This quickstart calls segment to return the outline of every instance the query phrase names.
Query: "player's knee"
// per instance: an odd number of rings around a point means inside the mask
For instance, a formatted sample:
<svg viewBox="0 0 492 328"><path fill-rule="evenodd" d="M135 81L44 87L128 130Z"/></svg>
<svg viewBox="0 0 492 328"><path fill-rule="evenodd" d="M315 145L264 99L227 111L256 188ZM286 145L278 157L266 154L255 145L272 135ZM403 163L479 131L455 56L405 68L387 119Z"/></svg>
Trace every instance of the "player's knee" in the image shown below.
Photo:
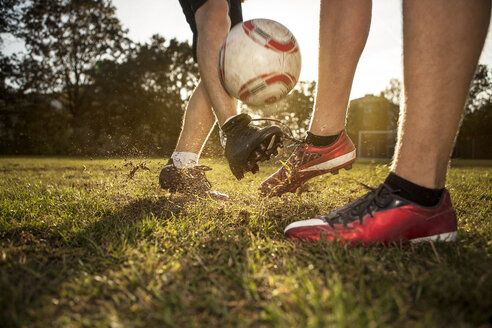
<svg viewBox="0 0 492 328"><path fill-rule="evenodd" d="M206 24L208 25L211 24L219 26L225 26L230 24L228 13L229 13L229 6L227 0L208 0L198 9L195 15L197 23L198 28Z"/></svg>

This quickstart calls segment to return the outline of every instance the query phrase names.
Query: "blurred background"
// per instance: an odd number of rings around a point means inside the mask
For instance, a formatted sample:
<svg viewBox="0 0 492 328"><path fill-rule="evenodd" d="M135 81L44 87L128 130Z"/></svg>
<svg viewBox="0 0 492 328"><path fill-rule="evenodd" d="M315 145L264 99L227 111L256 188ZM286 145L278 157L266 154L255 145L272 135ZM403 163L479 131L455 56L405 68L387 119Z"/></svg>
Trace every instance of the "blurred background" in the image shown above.
<svg viewBox="0 0 492 328"><path fill-rule="evenodd" d="M58 0L50 1L0 0L0 155L67 155L109 157L144 156L163 157L171 154L180 131L182 114L188 98L199 79L198 69L192 58L190 42L191 34L178 2L173 0ZM371 31L355 77L347 119L347 130L358 149L358 158L391 158L394 149L401 91L401 7L399 1L382 0L374 2ZM288 97L273 105L258 107L243 106L243 110L253 115L280 119L292 129L297 137L303 137L309 124L316 86L319 0L305 0L302 5L292 0L247 0L243 6L245 19L264 17L277 20L291 29L299 41L303 57L302 80ZM471 87L462 125L453 156L459 158L492 158L492 73L492 49L490 32ZM204 156L217 156L223 154L215 130L204 151Z"/></svg>

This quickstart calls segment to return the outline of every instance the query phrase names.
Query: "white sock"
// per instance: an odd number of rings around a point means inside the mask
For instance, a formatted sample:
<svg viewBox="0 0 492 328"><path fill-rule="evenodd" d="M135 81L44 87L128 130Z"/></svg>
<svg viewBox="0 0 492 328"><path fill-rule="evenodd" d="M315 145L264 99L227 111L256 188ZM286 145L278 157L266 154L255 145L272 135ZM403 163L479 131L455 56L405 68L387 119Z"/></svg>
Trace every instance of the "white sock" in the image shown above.
<svg viewBox="0 0 492 328"><path fill-rule="evenodd" d="M190 152L174 152L171 157L173 161L173 163L176 168L188 168L192 167L196 165L198 160L198 154Z"/></svg>

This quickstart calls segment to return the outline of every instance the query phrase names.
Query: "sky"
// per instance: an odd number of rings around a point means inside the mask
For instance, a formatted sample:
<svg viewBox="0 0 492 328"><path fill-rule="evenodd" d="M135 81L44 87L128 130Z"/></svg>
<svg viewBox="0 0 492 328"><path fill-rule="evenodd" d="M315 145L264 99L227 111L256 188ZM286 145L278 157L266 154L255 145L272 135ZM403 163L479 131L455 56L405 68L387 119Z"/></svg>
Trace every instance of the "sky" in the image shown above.
<svg viewBox="0 0 492 328"><path fill-rule="evenodd" d="M378 94L388 86L391 78L402 79L401 1L395 0L378 0L373 2L372 23L365 49L359 61L352 89L351 99L359 98L367 94ZM243 5L243 16L244 20L256 18L268 18L278 21L290 29L298 41L302 55L302 67L300 80L317 80L317 72L319 8L319 0L247 0ZM181 41L191 41L192 35L181 9L178 0L112 0L117 9L117 15L124 27L129 30L129 37L135 41L147 42L153 34L160 34L168 39L175 38ZM492 26L479 62L492 67ZM18 48L14 41L6 41L7 51Z"/></svg>

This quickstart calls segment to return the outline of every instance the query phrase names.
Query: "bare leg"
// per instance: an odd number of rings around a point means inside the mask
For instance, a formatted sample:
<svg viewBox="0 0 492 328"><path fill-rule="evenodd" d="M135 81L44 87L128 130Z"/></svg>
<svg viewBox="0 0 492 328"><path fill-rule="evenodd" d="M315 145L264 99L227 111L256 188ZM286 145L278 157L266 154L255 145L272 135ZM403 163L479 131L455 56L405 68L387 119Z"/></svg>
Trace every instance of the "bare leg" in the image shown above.
<svg viewBox="0 0 492 328"><path fill-rule="evenodd" d="M346 0L342 1L332 0L322 0L320 10L319 56L318 83L315 107L309 131L317 135L334 135L344 129L346 113L355 70L359 59L366 42L370 26L372 4L371 0Z"/></svg>
<svg viewBox="0 0 492 328"><path fill-rule="evenodd" d="M209 0L197 10L195 15L198 32L197 57L202 80L195 90L188 104L185 114L181 133L176 146L175 152L185 152L199 155L206 141L215 122L214 110L221 126L227 118L237 114L237 101L230 97L223 89L218 78L217 68L218 58L218 50L230 27L230 19L228 15L228 3L224 0Z"/></svg>
<svg viewBox="0 0 492 328"><path fill-rule="evenodd" d="M437 189L444 187L448 163L455 139L471 80L485 40L491 12L491 2L484 0L435 0L431 1L405 0L403 4L404 78L404 102L400 119L398 142L392 169L396 174L416 184L429 188Z"/></svg>
<svg viewBox="0 0 492 328"><path fill-rule="evenodd" d="M221 127L227 119L238 114L237 101L226 93L221 84L219 78L217 65L218 61L218 51L223 40L226 36L230 28L230 19L228 15L229 6L226 0L209 0L198 9L195 15L198 33L197 53L198 63L203 85Z"/></svg>
<svg viewBox="0 0 492 328"><path fill-rule="evenodd" d="M176 147L175 152L191 152L199 155L215 123L215 117L212 111L208 96L205 91L202 83L200 82L189 101L184 117L182 130Z"/></svg>
<svg viewBox="0 0 492 328"><path fill-rule="evenodd" d="M330 172L337 173L340 168L349 166L355 159L355 149L351 140L344 133L336 138L314 138L318 136L333 136L338 134L345 128L345 119L353 78L358 61L366 42L370 25L372 4L371 0L321 0L320 12L318 83L315 106L309 130L314 136L308 134L305 147L296 149L285 165L272 175L263 181L259 189L262 194L273 196L279 196L288 192L294 192L307 181L316 176ZM318 152L318 157L311 157L316 160L300 160L306 152Z"/></svg>

